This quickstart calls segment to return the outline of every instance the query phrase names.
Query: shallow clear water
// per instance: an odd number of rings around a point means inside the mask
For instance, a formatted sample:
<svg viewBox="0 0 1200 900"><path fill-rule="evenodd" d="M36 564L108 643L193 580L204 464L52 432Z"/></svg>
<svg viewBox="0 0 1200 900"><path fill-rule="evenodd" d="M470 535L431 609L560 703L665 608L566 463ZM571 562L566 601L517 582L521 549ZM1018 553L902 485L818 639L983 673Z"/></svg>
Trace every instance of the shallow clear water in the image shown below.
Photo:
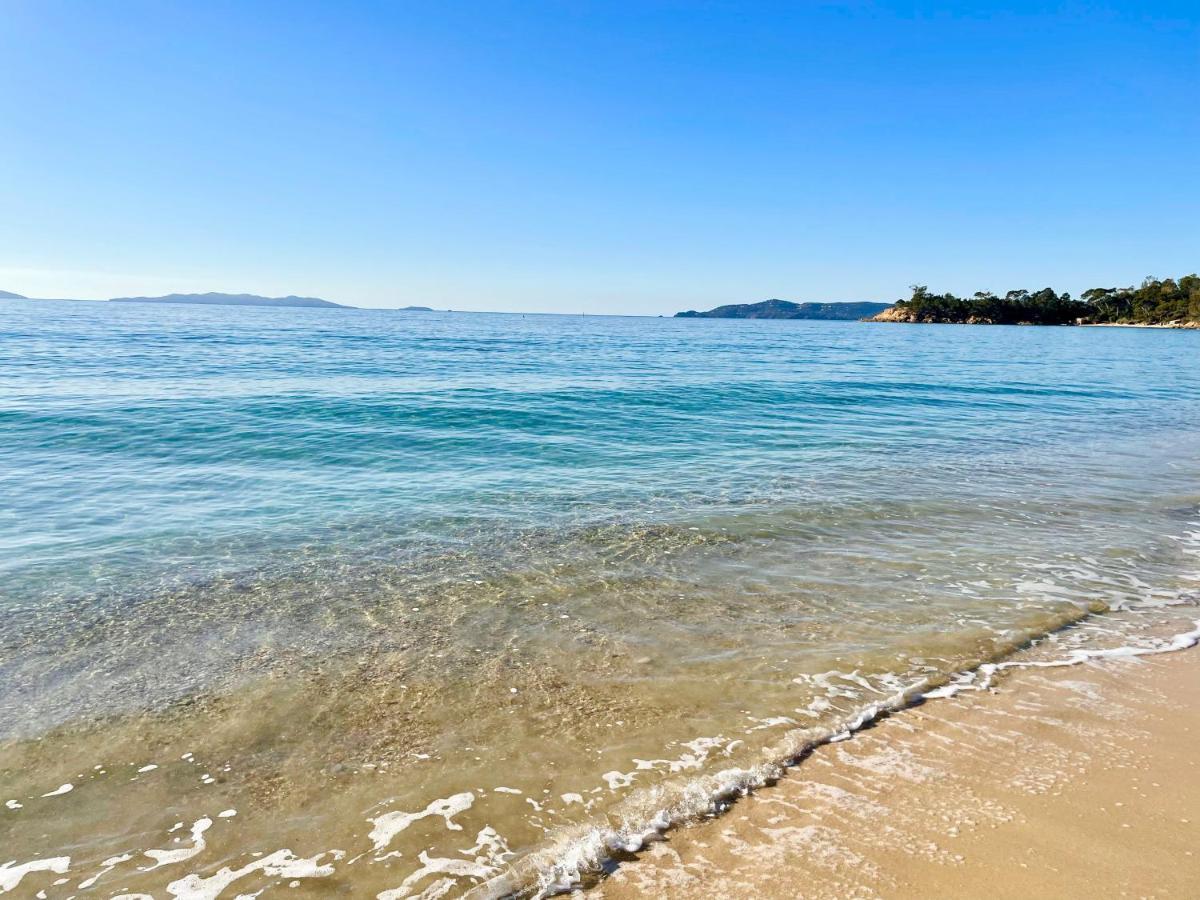
<svg viewBox="0 0 1200 900"><path fill-rule="evenodd" d="M73 895L234 896L273 886L298 894L436 896L565 886L662 823L712 811L729 791L759 781L811 741L838 734L863 714L1035 642L1034 654L1117 646L1155 647L1195 617L1200 526L1200 333L1122 329L1022 328L10 303L0 309L0 800L0 886L20 864L71 857L27 872L14 889Z"/></svg>

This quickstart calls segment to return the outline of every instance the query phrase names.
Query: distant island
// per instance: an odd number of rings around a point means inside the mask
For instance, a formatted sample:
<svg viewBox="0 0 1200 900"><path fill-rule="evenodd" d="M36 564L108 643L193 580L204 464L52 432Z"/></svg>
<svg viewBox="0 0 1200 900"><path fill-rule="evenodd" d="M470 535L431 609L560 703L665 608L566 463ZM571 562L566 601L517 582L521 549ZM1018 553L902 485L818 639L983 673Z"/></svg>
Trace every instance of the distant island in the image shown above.
<svg viewBox="0 0 1200 900"><path fill-rule="evenodd" d="M790 319L854 321L873 316L889 308L889 304L874 302L807 302L797 303L776 298L754 303L724 305L708 311L689 310L677 313L675 317L686 318Z"/></svg>
<svg viewBox="0 0 1200 900"><path fill-rule="evenodd" d="M1058 294L1049 287L1035 292L1014 289L1001 297L989 292L977 292L970 297L962 298L949 293L934 294L924 285L913 286L911 296L870 317L867 321L917 323L1054 325L1133 325L1186 328L1200 328L1200 276L1193 274L1176 279L1147 278L1137 287L1088 289L1076 300L1068 293Z"/></svg>
<svg viewBox="0 0 1200 900"><path fill-rule="evenodd" d="M399 308L398 311L417 312L430 312L435 311L431 308L426 306L408 306Z"/></svg>
<svg viewBox="0 0 1200 900"><path fill-rule="evenodd" d="M334 308L351 308L344 305L313 297L286 296L274 298L249 294L210 293L199 294L172 294L156 297L130 297L112 298L107 302L120 303L172 304L213 305L275 307Z"/></svg>
<svg viewBox="0 0 1200 900"><path fill-rule="evenodd" d="M22 295L6 291L0 290L0 299L30 299Z"/></svg>

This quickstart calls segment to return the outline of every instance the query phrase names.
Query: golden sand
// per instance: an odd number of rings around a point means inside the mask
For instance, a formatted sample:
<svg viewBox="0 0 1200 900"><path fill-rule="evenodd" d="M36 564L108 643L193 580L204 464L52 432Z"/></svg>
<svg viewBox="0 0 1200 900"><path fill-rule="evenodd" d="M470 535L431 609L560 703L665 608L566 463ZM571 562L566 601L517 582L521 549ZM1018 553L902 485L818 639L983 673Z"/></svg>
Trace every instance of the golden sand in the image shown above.
<svg viewBox="0 0 1200 900"><path fill-rule="evenodd" d="M604 900L632 898L1001 898L1200 897L1200 651L1058 669L1017 670L987 693L967 693L902 712L844 742L821 747L777 784L743 799L724 815L675 832L617 870L591 892Z"/></svg>

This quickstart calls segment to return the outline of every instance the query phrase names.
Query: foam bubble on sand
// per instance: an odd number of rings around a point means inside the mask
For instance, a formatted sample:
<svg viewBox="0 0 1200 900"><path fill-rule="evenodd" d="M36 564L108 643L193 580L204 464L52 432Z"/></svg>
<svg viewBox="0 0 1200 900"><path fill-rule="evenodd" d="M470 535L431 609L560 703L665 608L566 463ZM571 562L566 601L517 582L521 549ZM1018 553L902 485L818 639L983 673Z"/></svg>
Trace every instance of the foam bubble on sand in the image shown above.
<svg viewBox="0 0 1200 900"><path fill-rule="evenodd" d="M63 795L69 793L74 789L74 785L68 782L53 790L42 795L41 796L45 798Z"/></svg>
<svg viewBox="0 0 1200 900"><path fill-rule="evenodd" d="M14 810L18 810L24 807L23 805L15 799L10 799L4 802L7 809Z"/></svg>
<svg viewBox="0 0 1200 900"><path fill-rule="evenodd" d="M153 865L144 867L139 867L139 871L151 871L160 867L185 861L199 854L207 847L203 835L213 824L212 819L204 817L195 822L191 829L193 845L187 848L173 849L155 849L144 851L143 855L155 861Z"/></svg>
<svg viewBox="0 0 1200 900"><path fill-rule="evenodd" d="M6 893L16 888L27 874L39 872L50 872L61 875L68 871L70 864L70 856L48 858L32 860L24 863L18 864L13 860L0 865L0 893Z"/></svg>
<svg viewBox="0 0 1200 900"><path fill-rule="evenodd" d="M100 871L94 875L80 882L78 886L81 889L86 889L92 886L102 877L118 865L133 858L132 854L128 853L111 857L102 861Z"/></svg>
<svg viewBox="0 0 1200 900"><path fill-rule="evenodd" d="M422 811L414 813L394 811L369 820L374 826L369 836L373 843L373 849L377 852L385 848L395 836L406 829L415 821L434 815L443 817L448 829L458 831L463 827L454 822L452 817L471 807L476 799L472 792L463 792L447 798L434 800Z"/></svg>
<svg viewBox="0 0 1200 900"><path fill-rule="evenodd" d="M691 752L682 754L674 760L662 759L649 760L634 758L635 772L664 768L672 774L702 768L712 750L723 748L727 756L731 748L743 742L735 741L727 744L725 736L701 737L680 744ZM631 773L628 777L631 783L634 773ZM607 782L609 776L602 776ZM609 782L611 790L614 782ZM617 787L627 786L628 782Z"/></svg>
<svg viewBox="0 0 1200 900"><path fill-rule="evenodd" d="M157 769L159 765L153 764L148 764L136 769L139 774L153 771Z"/></svg>
<svg viewBox="0 0 1200 900"><path fill-rule="evenodd" d="M794 712L814 718L818 717L832 708L832 703L827 697L821 696L817 696L812 699L806 708L797 708ZM793 683L803 684L804 682L800 679L793 679Z"/></svg>
<svg viewBox="0 0 1200 900"><path fill-rule="evenodd" d="M939 699L950 698L965 690L978 691L987 690L991 685L997 668L996 664L988 663L980 666L974 670L955 674L948 683L939 687L927 691L923 694L926 699Z"/></svg>
<svg viewBox="0 0 1200 900"><path fill-rule="evenodd" d="M508 794L519 795L523 793L521 790L509 787L500 786L493 789L495 792Z"/></svg>
<svg viewBox="0 0 1200 900"><path fill-rule="evenodd" d="M475 855L479 862L487 861L493 863L498 863L504 861L512 856L507 843L501 835L490 826L486 826L477 833L475 846L461 852L466 855ZM478 859L482 855L483 859Z"/></svg>
<svg viewBox="0 0 1200 900"><path fill-rule="evenodd" d="M334 874L333 864L321 864L319 860L327 854L321 853L309 858L298 858L288 849L282 849L235 869L226 866L207 878L194 872L167 885L168 893L179 900L214 900L232 883L256 871L272 877L294 879L324 877ZM336 862L344 856L343 850L326 851Z"/></svg>
<svg viewBox="0 0 1200 900"><path fill-rule="evenodd" d="M856 691L847 687L839 685L833 682L834 678L846 679L845 673L832 670L827 672L814 674L793 679L794 683L803 685L809 683L824 689L827 697L837 697L849 699L855 699L858 695Z"/></svg>
<svg viewBox="0 0 1200 900"><path fill-rule="evenodd" d="M423 866L410 874L397 888L383 891L377 894L377 900L400 900L413 896L412 892L420 881L432 875L440 874L484 880L495 873L495 868L478 862L446 858L434 858L429 856L428 852L423 850L418 857ZM454 879L441 879L422 892L421 896L433 898L443 896L455 885Z"/></svg>
<svg viewBox="0 0 1200 900"><path fill-rule="evenodd" d="M611 792L632 784L634 777L633 773L626 774L616 770L601 774L601 777L607 784Z"/></svg>

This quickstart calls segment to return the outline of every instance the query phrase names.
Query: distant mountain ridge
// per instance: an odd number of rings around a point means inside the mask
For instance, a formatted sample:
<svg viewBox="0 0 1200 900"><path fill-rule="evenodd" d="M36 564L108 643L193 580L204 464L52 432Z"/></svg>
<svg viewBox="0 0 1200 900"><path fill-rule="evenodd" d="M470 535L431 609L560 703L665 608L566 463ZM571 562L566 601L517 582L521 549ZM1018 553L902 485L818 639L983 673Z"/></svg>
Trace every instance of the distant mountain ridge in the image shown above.
<svg viewBox="0 0 1200 900"><path fill-rule="evenodd" d="M202 294L171 294L158 297L132 297L112 298L107 302L122 303L176 304L246 306L279 307L332 308L351 308L344 305L313 297L302 297L291 295L273 298L250 294L228 294L211 292Z"/></svg>
<svg viewBox="0 0 1200 900"><path fill-rule="evenodd" d="M318 298L290 295L283 297L268 297L250 294L229 294L216 292L183 294L177 293L154 297L124 297L112 298L107 301L78 301L82 302L101 302L155 304L207 305L307 308L330 308L353 309L353 307ZM12 292L0 290L0 299L29 300L38 300ZM71 298L52 298L60 300L68 300Z"/></svg>
<svg viewBox="0 0 1200 900"><path fill-rule="evenodd" d="M852 321L875 315L888 308L891 304L875 302L805 302L799 303L777 299L770 299L759 303L731 304L722 306L703 312L692 310L677 313L676 317L764 319L798 319Z"/></svg>

